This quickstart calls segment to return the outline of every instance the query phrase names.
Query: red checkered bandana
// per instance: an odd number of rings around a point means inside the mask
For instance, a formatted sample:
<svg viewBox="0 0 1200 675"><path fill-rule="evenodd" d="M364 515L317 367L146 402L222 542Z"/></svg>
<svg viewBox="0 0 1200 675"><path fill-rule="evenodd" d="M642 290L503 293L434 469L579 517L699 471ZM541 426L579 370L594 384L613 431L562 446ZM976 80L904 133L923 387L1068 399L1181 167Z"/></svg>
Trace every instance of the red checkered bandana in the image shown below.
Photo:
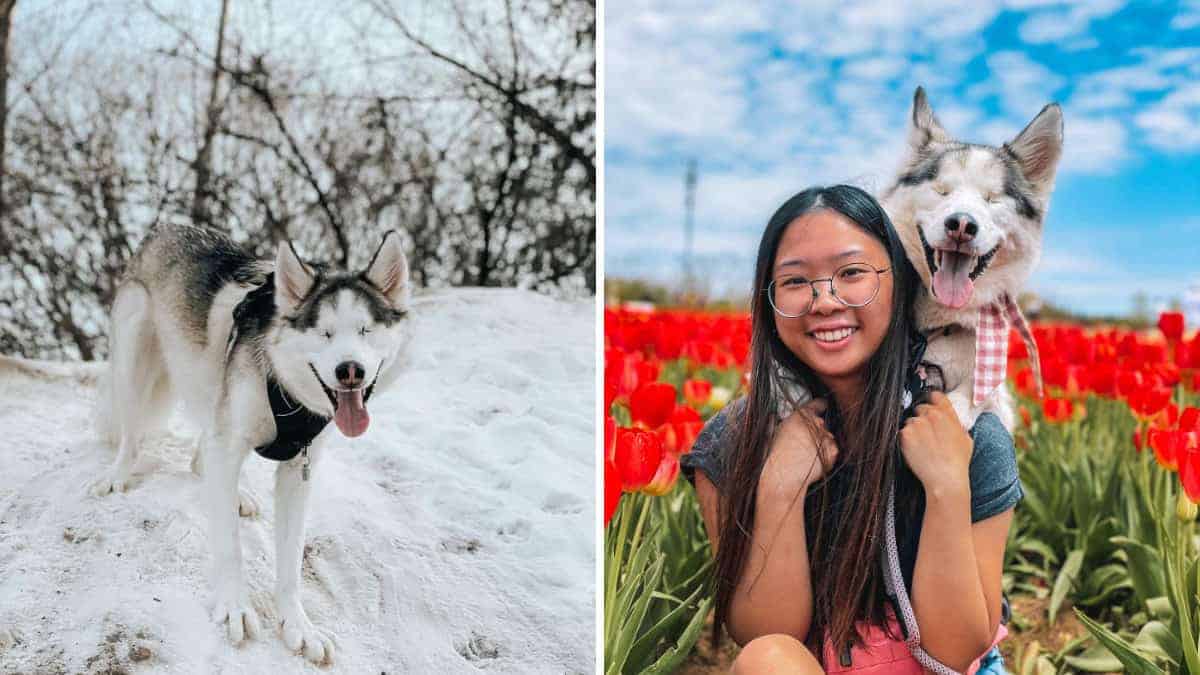
<svg viewBox="0 0 1200 675"><path fill-rule="evenodd" d="M1037 347L1027 323L1018 306L1010 296L1005 293L999 301L981 308L976 329L976 361L974 377L973 405L978 406L999 386L1005 383L1009 326L1016 328L1027 347L1037 386L1037 393L1040 399L1043 391Z"/></svg>

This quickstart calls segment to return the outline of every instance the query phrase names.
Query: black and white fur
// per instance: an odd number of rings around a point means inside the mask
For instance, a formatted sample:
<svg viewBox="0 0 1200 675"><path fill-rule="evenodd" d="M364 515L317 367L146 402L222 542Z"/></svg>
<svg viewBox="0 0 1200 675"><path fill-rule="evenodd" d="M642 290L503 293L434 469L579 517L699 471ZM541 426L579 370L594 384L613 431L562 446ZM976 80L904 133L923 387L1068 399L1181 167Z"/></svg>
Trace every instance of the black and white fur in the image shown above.
<svg viewBox="0 0 1200 675"><path fill-rule="evenodd" d="M360 387L386 388L400 373L396 365L411 331L405 318L410 296L408 265L397 234L388 232L365 272L351 273L303 263L289 243L280 243L274 262L256 260L223 234L196 226L170 225L152 229L133 258L114 300L111 316L111 370L101 387L97 420L102 435L117 446L116 462L89 490L98 496L129 488L140 441L149 430L163 423L178 401L202 433L192 468L203 475L203 495L208 513L215 605L213 614L235 644L261 633L259 618L249 599L243 575L238 516L256 513L258 504L238 487L241 466L251 450L275 439L276 426L268 400L266 382L270 375L285 388L288 399L323 417L335 416L335 402L354 393L338 384L337 366L351 360L365 367ZM276 602L285 644L315 663L331 661L335 644L331 634L313 625L299 602L305 514L313 482L306 479L304 462L319 465L326 442L338 426L330 423L314 439L305 456L278 463L275 480ZM235 320L234 311L251 290L266 296L263 301L242 305Z"/></svg>
<svg viewBox="0 0 1200 675"><path fill-rule="evenodd" d="M964 425L971 426L982 411L995 411L1010 430L1013 422L1012 404L1004 386L977 407L972 404L975 357L975 328L980 308L999 300L1005 293L1015 300L1040 259L1044 221L1062 152L1064 120L1058 103L1047 104L1016 137L999 147L961 142L953 139L939 123L921 87L914 94L906 156L899 176L883 194L880 202L890 217L927 292L918 294L914 310L919 329L930 332L925 361L939 366L946 391ZM935 292L939 265L964 264L973 282L973 291L964 304L953 305ZM934 330L953 325L951 331Z"/></svg>
<svg viewBox="0 0 1200 675"><path fill-rule="evenodd" d="M994 411L1011 431L1013 421L1012 403L1005 386L978 406L972 405L975 359L975 329L980 308L999 300L1006 293L1015 300L1040 258L1044 221L1063 144L1063 117L1058 103L1047 104L1015 138L999 147L956 141L939 123L920 86L914 93L906 151L898 174L880 196L880 203L888 214L927 292L918 293L914 310L918 327L929 336L924 362L937 366L936 372L961 421L968 429L982 411ZM935 277L942 265L961 265L974 286L968 297L937 297ZM780 416L791 413L793 402L803 402L809 395L782 377L788 391L781 392Z"/></svg>

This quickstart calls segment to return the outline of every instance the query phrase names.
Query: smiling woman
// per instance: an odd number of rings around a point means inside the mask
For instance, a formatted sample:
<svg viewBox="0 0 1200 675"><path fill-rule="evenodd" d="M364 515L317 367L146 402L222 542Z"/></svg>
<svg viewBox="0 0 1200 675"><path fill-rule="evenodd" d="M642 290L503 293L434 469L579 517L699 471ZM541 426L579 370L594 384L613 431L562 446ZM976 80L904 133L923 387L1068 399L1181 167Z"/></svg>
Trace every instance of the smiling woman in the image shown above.
<svg viewBox="0 0 1200 675"><path fill-rule="evenodd" d="M916 369L925 341L915 329L912 306L920 282L889 219L876 201L857 187L836 186L802 191L779 208L766 227L759 245L752 310L753 332L749 394L715 416L680 463L695 485L705 525L716 554L716 619L744 649L734 665L734 672L758 672L774 667L800 673L862 668L889 653L890 672L922 672L914 653L926 653L957 671L974 672L1001 636L1000 567L1013 506L1021 495L1011 440L993 415L984 415L969 434L940 393L922 406ZM909 603L881 571L888 490L895 485L900 576L917 616L899 616ZM788 390L782 378L797 380L817 398L799 407L780 401ZM922 650L911 653L902 641L920 622Z"/></svg>

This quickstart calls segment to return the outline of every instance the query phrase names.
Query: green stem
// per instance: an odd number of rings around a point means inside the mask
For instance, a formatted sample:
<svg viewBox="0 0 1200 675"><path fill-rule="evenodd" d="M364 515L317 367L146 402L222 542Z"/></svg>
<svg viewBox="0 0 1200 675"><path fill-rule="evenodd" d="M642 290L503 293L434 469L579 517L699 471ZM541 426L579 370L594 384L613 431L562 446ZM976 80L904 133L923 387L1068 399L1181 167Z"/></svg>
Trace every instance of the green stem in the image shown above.
<svg viewBox="0 0 1200 675"><path fill-rule="evenodd" d="M632 551L636 551L640 540L643 529L650 507L652 499L647 498L643 498L643 507L640 514L639 519L634 531L633 538L630 549Z"/></svg>
<svg viewBox="0 0 1200 675"><path fill-rule="evenodd" d="M623 565L624 545L629 517L628 503L633 498L623 495L618 507L616 517L619 521L614 555L606 572L606 581L604 615L605 641L611 638L610 627L616 613L614 605Z"/></svg>
<svg viewBox="0 0 1200 675"><path fill-rule="evenodd" d="M1189 579L1186 573L1185 538L1187 534L1187 524L1176 518L1167 517L1175 524L1173 548L1169 555L1174 559L1167 563L1175 568L1169 574L1172 595L1177 605L1176 609L1180 622L1183 646L1183 654L1189 674L1200 674L1200 655L1192 628L1193 608L1191 601L1192 593L1188 593Z"/></svg>

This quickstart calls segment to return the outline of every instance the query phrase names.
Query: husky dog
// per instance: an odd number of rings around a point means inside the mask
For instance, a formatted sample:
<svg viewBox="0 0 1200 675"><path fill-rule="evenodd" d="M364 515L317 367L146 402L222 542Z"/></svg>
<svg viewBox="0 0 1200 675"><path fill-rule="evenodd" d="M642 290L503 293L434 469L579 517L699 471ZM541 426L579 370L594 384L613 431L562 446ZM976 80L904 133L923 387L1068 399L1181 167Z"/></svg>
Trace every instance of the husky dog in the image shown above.
<svg viewBox="0 0 1200 675"><path fill-rule="evenodd" d="M366 270L358 274L302 262L289 242L280 244L274 262L257 260L220 233L195 226L169 225L153 228L130 263L111 310L111 371L101 391L97 420L105 437L119 446L113 468L90 486L94 495L126 490L140 439L155 423L161 423L178 400L202 431L192 468L202 473L213 559L214 617L235 644L262 632L243 577L238 515L257 510L251 499L239 498L238 482L242 464L251 451L278 462L275 481L276 600L284 643L315 663L331 661L334 647L333 635L314 626L299 602L305 513L311 488L310 467L317 465L334 426L346 437L357 437L369 428L368 399L398 375L395 365L407 340L410 288L407 261L396 234L388 231Z"/></svg>
<svg viewBox="0 0 1200 675"><path fill-rule="evenodd" d="M901 174L882 196L881 204L892 220L908 255L929 293L919 293L914 307L918 327L929 339L924 361L939 367L944 388L963 424L970 427L980 412L993 410L1010 430L1014 415L1006 387L1000 385L987 392L976 390L977 357L986 358L977 347L977 329L989 309L1005 319L999 337L1007 345L1009 319L1025 327L1014 302L1040 258L1044 220L1062 151L1063 121L1059 104L1047 104L1014 139L998 147L955 141L939 123L920 86L914 94L907 154Z"/></svg>
<svg viewBox="0 0 1200 675"><path fill-rule="evenodd" d="M980 413L990 410L1011 430L1013 422L1012 404L1005 386L976 390L977 351L991 361L983 363L984 370L1002 368L1010 320L1025 327L1014 301L1040 258L1043 225L1062 149L1063 123L1060 106L1048 103L1015 138L999 147L960 142L952 138L938 122L921 86L914 93L906 154L899 174L881 196L881 201L928 293L918 293L914 310L918 327L928 340L923 363L933 385L946 391L961 421L968 429ZM978 327L992 325L993 341L1003 340L999 355L977 350ZM785 391L783 401L804 401L808 393ZM789 403L781 404L781 412L788 412ZM989 325L986 314L999 320ZM785 390L795 388L785 381Z"/></svg>

